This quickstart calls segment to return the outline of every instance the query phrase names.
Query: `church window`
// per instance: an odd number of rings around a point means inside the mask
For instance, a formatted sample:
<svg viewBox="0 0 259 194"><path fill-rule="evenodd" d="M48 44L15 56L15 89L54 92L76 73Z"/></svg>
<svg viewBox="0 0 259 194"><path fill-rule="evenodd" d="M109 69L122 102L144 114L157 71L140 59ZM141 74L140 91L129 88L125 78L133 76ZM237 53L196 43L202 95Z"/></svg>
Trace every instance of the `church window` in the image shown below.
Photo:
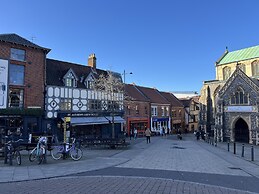
<svg viewBox="0 0 259 194"><path fill-rule="evenodd" d="M223 70L223 79L226 80L230 77L231 73L231 68L229 67L224 67Z"/></svg>
<svg viewBox="0 0 259 194"><path fill-rule="evenodd" d="M252 75L254 76L258 76L259 74L259 61L257 60L256 60L252 62Z"/></svg>
<svg viewBox="0 0 259 194"><path fill-rule="evenodd" d="M237 105L248 104L248 94L245 94L242 88L240 86L236 91L231 97L230 100L232 105L236 105L235 104Z"/></svg>
<svg viewBox="0 0 259 194"><path fill-rule="evenodd" d="M246 68L245 64L239 64L240 69L245 73L246 73Z"/></svg>

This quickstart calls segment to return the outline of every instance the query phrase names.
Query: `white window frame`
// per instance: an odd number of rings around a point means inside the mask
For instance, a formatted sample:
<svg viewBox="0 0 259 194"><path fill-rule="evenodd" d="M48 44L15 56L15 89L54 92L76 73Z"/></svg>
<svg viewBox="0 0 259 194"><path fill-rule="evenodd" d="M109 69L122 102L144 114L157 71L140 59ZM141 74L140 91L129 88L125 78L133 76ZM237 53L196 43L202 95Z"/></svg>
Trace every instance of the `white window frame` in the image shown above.
<svg viewBox="0 0 259 194"><path fill-rule="evenodd" d="M151 106L151 115L153 116L157 116L157 106Z"/></svg>

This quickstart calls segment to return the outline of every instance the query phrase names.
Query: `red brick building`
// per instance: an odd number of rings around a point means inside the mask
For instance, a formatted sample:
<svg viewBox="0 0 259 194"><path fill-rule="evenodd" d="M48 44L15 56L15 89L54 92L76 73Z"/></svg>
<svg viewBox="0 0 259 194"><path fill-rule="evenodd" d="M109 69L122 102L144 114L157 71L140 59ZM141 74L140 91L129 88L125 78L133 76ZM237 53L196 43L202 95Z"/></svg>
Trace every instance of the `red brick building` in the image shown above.
<svg viewBox="0 0 259 194"><path fill-rule="evenodd" d="M171 126L170 109L170 102L164 97L161 94L157 89L139 86L135 86L143 95L149 99L150 103L150 128L153 133L157 134L166 133L170 130Z"/></svg>
<svg viewBox="0 0 259 194"><path fill-rule="evenodd" d="M1 88L0 93L1 97L0 104L0 137L12 133L27 133L25 130L37 131L42 128L42 118L44 115L44 108L45 74L46 76L45 67L46 55L51 50L37 45L15 34L0 34L0 78Z"/></svg>
<svg viewBox="0 0 259 194"><path fill-rule="evenodd" d="M144 132L146 128L150 128L150 112L151 114L150 105L150 99L145 96L142 92L138 90L136 86L131 84L125 84L125 92L128 97L130 98L124 101L124 106L125 114L124 118L126 122L125 129L128 135L130 135L130 130L133 130L135 127L138 131L138 136L144 136Z"/></svg>
<svg viewBox="0 0 259 194"><path fill-rule="evenodd" d="M177 133L175 132L180 129L183 131L185 128L185 110L183 105L179 99L175 97L172 93L166 92L160 92L170 103L170 109L171 125L171 129L173 133Z"/></svg>

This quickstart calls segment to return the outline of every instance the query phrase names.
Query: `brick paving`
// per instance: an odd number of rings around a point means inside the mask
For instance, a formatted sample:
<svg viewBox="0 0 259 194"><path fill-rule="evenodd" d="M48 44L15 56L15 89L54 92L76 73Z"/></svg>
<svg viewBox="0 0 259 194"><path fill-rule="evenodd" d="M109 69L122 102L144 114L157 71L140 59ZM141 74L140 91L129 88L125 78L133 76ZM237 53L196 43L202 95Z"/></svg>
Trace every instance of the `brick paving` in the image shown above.
<svg viewBox="0 0 259 194"><path fill-rule="evenodd" d="M173 180L165 179L149 178L135 177L118 177L97 176L93 177L73 177L54 179L47 179L32 181L34 182L29 181L13 183L1 184L1 194L9 194L14 192L23 194L46 193L58 193L62 194L71 193L93 193L98 194L102 193L107 194L123 193L127 194L136 193L147 193L151 194L170 193L177 193L200 194L207 194L211 193L216 194L247 194L252 192L243 191L221 187L182 181Z"/></svg>
<svg viewBox="0 0 259 194"><path fill-rule="evenodd" d="M241 190L235 190L233 185L231 188L221 187L226 184L212 185L209 179L199 183L196 179L216 177L215 179L225 176L224 180L235 181L247 180L253 187L253 183L258 183L259 173L259 168L256 162L251 162L243 158L238 157L221 148L213 146L203 141L195 141L194 135L184 136L183 140L177 140L175 136L161 137L151 137L151 144L147 144L144 138L135 140L131 140L132 144L129 148L122 148L114 150L102 148L103 149L95 148L84 150L84 156L82 160L76 162L71 160L67 160L53 161L49 155L47 164L41 165L32 164L28 162L23 162L22 166L11 166L0 164L0 183L1 193L46 193L50 192L59 193L142 193L250 193L247 191L256 191L256 187L252 188L240 187ZM94 175L96 171L102 173L102 169L110 169L118 172L118 175L112 175L108 176L103 174ZM170 173L179 172L179 177L175 176L164 177L160 175L151 173L166 172ZM150 177L138 176L137 169L153 174ZM76 176L74 174L91 172L93 176ZM129 177L126 172L124 177L119 174L124 169L128 169L128 172L132 172ZM181 176L190 174L188 181L182 180ZM238 184L237 181L232 183ZM27 157L26 153L23 157Z"/></svg>

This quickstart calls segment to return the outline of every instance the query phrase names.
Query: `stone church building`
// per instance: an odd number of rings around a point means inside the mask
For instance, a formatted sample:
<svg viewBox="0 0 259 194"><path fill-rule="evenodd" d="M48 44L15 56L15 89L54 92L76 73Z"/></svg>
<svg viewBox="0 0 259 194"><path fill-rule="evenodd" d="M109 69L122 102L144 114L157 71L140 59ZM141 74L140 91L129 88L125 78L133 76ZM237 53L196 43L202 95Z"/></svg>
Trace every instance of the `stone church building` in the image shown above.
<svg viewBox="0 0 259 194"><path fill-rule="evenodd" d="M243 143L258 144L259 142L259 115L258 111L259 105L259 46L252 47L230 52L227 49L215 64L216 70L216 80L204 81L201 91L200 103L201 107L200 112L200 128L204 130L218 141L245 142Z"/></svg>

